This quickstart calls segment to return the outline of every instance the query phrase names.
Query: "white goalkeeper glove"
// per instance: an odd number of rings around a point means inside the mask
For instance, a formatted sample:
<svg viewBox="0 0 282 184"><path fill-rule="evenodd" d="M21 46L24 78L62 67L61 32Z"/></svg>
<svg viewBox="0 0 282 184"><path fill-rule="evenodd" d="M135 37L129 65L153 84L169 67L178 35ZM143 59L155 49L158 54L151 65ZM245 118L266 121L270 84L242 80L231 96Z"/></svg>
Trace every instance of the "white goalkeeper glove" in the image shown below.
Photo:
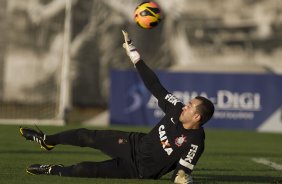
<svg viewBox="0 0 282 184"><path fill-rule="evenodd" d="M129 37L127 32L123 30L122 31L124 37L124 41L123 46L125 48L126 52L133 64L136 64L140 59L140 55L137 50L135 46L132 43L132 42Z"/></svg>
<svg viewBox="0 0 282 184"><path fill-rule="evenodd" d="M186 174L183 170L179 170L177 174L176 175L174 182L174 183L179 184L193 184L193 180L191 175Z"/></svg>

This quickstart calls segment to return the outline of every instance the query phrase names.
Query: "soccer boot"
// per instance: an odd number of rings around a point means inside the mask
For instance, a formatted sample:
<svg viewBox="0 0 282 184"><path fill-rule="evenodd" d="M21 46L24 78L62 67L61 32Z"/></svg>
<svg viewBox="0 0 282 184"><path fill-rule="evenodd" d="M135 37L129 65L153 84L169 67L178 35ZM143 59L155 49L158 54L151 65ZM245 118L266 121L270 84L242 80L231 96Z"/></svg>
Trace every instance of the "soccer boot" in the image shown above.
<svg viewBox="0 0 282 184"><path fill-rule="evenodd" d="M42 148L49 151L53 149L54 147L53 145L49 145L45 143L46 136L37 126L38 131L28 128L23 128L21 126L19 130L21 135L26 138L26 140L34 141L40 144Z"/></svg>
<svg viewBox="0 0 282 184"><path fill-rule="evenodd" d="M30 165L26 170L26 171L28 174L37 175L41 175L43 174L48 175L52 175L51 170L55 168L55 170L58 170L58 167L62 167L64 166L60 164L58 165L46 165L36 164L32 164L34 165ZM53 173L54 174L57 174L55 173L54 172L53 170Z"/></svg>

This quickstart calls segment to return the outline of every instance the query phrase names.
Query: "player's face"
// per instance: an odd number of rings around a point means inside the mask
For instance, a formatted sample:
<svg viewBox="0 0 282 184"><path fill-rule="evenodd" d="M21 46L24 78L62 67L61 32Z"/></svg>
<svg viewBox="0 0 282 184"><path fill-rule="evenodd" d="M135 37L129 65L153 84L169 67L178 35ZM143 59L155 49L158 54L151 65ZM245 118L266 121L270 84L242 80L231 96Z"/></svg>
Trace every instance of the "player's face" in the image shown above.
<svg viewBox="0 0 282 184"><path fill-rule="evenodd" d="M190 123L198 122L200 119L200 115L197 110L197 104L198 106L201 102L200 101L196 99L192 99L190 102L185 105L182 109L183 110L181 114L179 119L183 124Z"/></svg>

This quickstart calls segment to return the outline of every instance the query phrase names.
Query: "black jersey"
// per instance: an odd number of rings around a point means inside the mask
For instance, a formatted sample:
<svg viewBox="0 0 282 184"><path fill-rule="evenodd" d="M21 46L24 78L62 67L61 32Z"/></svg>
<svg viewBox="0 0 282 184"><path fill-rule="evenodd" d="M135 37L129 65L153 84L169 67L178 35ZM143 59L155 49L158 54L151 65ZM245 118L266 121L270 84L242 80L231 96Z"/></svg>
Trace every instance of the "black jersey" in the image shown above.
<svg viewBox="0 0 282 184"><path fill-rule="evenodd" d="M135 65L144 83L153 95L157 98L159 107L162 109L165 115L155 127L146 135L139 139L138 144L136 147L136 161L141 177L148 178L159 178L170 171L175 170L172 179L173 181L176 176L177 171L181 169L190 174L204 150L204 143L205 135L204 130L202 127L198 129L185 129L179 120L179 116L181 115L184 104L180 101L172 94L167 91L161 84L158 78L148 66L141 60Z"/></svg>

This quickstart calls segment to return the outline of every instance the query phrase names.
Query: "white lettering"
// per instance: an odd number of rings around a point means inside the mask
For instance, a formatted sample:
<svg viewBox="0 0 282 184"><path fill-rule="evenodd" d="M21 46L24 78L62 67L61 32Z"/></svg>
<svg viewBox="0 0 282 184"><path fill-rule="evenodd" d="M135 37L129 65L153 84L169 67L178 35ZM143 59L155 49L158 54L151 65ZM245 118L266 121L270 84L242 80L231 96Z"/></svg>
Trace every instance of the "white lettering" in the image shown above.
<svg viewBox="0 0 282 184"><path fill-rule="evenodd" d="M165 127L164 125L160 125L158 130L159 132L160 141L162 145L162 147L167 154L168 155L170 155L173 151L173 149L172 149L168 139L166 135Z"/></svg>
<svg viewBox="0 0 282 184"><path fill-rule="evenodd" d="M163 144L164 145L162 145L164 149L165 149L167 145L169 145L168 139L166 139Z"/></svg>
<svg viewBox="0 0 282 184"><path fill-rule="evenodd" d="M163 141L167 139L166 135L165 137L166 132L164 131L165 127L166 126L162 125L159 127L159 132L160 140Z"/></svg>
<svg viewBox="0 0 282 184"><path fill-rule="evenodd" d="M256 93L255 93L254 96L254 108L257 109L261 109L261 104L260 101L261 103L260 94Z"/></svg>
<svg viewBox="0 0 282 184"><path fill-rule="evenodd" d="M225 90L220 90L218 91L217 102L217 106L219 109L234 110L258 110L261 108L260 95L257 93L246 92L242 93L232 92Z"/></svg>
<svg viewBox="0 0 282 184"><path fill-rule="evenodd" d="M171 155L171 154L173 151L173 149L171 148L167 148L163 149L167 152L167 155Z"/></svg>
<svg viewBox="0 0 282 184"><path fill-rule="evenodd" d="M164 130L165 128L165 126L164 125L160 125L159 130L160 131Z"/></svg>
<svg viewBox="0 0 282 184"><path fill-rule="evenodd" d="M215 97L208 97L207 92L202 92L190 91L192 92L184 91L174 91L173 94L167 94L165 98L166 100L174 105L180 100L185 104L198 95L206 97L210 99L215 105L217 114L215 112L214 117L217 118L240 119L253 119L254 115L254 112L245 112L248 111L260 111L262 107L261 102L261 97L260 93L252 92L235 92L227 90L218 90L218 91ZM151 96L147 104L147 107L154 110L154 118L160 118L164 116L163 112L158 106L156 98L153 96Z"/></svg>
<svg viewBox="0 0 282 184"><path fill-rule="evenodd" d="M175 106L178 101L179 103L179 101L175 96L171 94L167 94L165 98L166 100Z"/></svg>
<svg viewBox="0 0 282 184"><path fill-rule="evenodd" d="M161 131L159 132L160 136L160 140L163 141L167 139L166 135L165 137L166 132L165 131Z"/></svg>
<svg viewBox="0 0 282 184"><path fill-rule="evenodd" d="M197 145L192 144L191 147L192 147L189 151L185 159L184 160L190 163L192 163L192 161L197 151L198 147Z"/></svg>
<svg viewBox="0 0 282 184"><path fill-rule="evenodd" d="M230 112L222 111L215 111L214 115L212 116L216 119L230 119L235 120L239 119L246 120L253 120L254 118L254 113L252 112L238 112L234 111Z"/></svg>

